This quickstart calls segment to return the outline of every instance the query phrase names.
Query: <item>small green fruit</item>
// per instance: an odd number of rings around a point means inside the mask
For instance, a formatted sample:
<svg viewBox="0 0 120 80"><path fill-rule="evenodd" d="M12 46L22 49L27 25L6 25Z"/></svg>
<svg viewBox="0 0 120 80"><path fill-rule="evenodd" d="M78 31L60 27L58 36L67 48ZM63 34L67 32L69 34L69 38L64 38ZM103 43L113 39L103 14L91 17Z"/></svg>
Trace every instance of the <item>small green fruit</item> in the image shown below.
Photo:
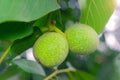
<svg viewBox="0 0 120 80"><path fill-rule="evenodd" d="M48 33L44 33L36 42L33 48L34 55L36 59L37 60L42 64L47 67L51 67L56 66L60 64L64 61L68 54L68 50L69 50L67 41L65 37L58 33L54 32L46 32Z"/></svg>
<svg viewBox="0 0 120 80"><path fill-rule="evenodd" d="M98 40L98 36L96 32L96 31L89 26L84 24L77 23L75 24L74 24L69 27L68 28L65 33L66 33L66 35L70 49L72 52L80 54L87 54L91 53L95 51L98 45L99 39Z"/></svg>

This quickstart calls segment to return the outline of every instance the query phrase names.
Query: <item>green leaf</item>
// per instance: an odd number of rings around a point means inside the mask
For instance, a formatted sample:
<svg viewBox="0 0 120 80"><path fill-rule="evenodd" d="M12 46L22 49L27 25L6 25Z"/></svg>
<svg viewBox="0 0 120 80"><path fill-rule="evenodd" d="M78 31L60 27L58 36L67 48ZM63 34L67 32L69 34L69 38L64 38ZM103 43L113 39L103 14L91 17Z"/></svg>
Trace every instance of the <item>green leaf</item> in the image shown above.
<svg viewBox="0 0 120 80"><path fill-rule="evenodd" d="M49 0L51 1L47 0L35 0L37 1L33 0L18 0L20 1L12 0L13 1L7 0L0 0L0 23L7 21L22 21L27 22L35 20L49 13L50 12L60 8L58 4L57 5L57 0Z"/></svg>
<svg viewBox="0 0 120 80"><path fill-rule="evenodd" d="M12 46L9 54L7 58L8 58L9 61L13 60L11 59L13 58L20 54L29 48L33 46L34 43L41 34L40 30L36 27L34 29L34 33L33 33L29 36L25 37L25 38L14 41L13 45Z"/></svg>
<svg viewBox="0 0 120 80"><path fill-rule="evenodd" d="M89 73L82 71L78 71L78 70L74 72L68 72L68 77L69 75L70 80L95 80L95 77Z"/></svg>
<svg viewBox="0 0 120 80"><path fill-rule="evenodd" d="M20 73L21 72L21 68L20 70L16 65L12 65L8 67L8 65L6 69L7 70L1 70L2 72L0 74L1 79L2 77L2 80L6 80L13 76L14 76Z"/></svg>
<svg viewBox="0 0 120 80"><path fill-rule="evenodd" d="M37 27L43 32L48 31L48 25L47 27L48 23L48 19L49 21L48 16L47 14L46 16L44 16L41 18L37 20L36 21L36 22L32 25Z"/></svg>
<svg viewBox="0 0 120 80"><path fill-rule="evenodd" d="M79 0L81 12L80 22L86 24L87 24L94 28L97 32L97 33L101 33L101 32L105 26L107 22L112 14L116 5L116 3L115 5L116 0Z"/></svg>
<svg viewBox="0 0 120 80"><path fill-rule="evenodd" d="M31 23L19 22L8 22L0 24L0 39L7 40L13 40L20 39L31 34L33 31L33 29L31 25L29 24Z"/></svg>
<svg viewBox="0 0 120 80"><path fill-rule="evenodd" d="M32 76L33 80L44 80L45 76L44 76L33 74Z"/></svg>
<svg viewBox="0 0 120 80"><path fill-rule="evenodd" d="M39 74L40 75L45 76L45 73L42 67L41 66L41 65L34 61L23 59L17 59L19 60L14 60L13 63L17 65L22 69L27 72L35 74Z"/></svg>
<svg viewBox="0 0 120 80"><path fill-rule="evenodd" d="M1 53L5 51L11 43L10 41L0 40L0 55L1 57Z"/></svg>
<svg viewBox="0 0 120 80"><path fill-rule="evenodd" d="M47 25L48 15L44 16L41 18L37 20L36 21L33 25L34 26L41 27L42 26L43 27Z"/></svg>
<svg viewBox="0 0 120 80"><path fill-rule="evenodd" d="M38 75L38 74L31 74L31 73L26 72L22 70L21 68L18 67L17 65L13 64L8 66L8 65L6 67L4 66L4 69L3 70L0 70L0 78L1 80L13 80L13 77L18 77L17 80L18 80L18 78L20 78L20 80L30 80L31 78L33 78L33 80L43 80L43 79L46 76ZM1 67L1 65L0 66ZM3 64L2 64L3 65ZM19 77L18 76L19 76ZM15 80L16 80L16 79Z"/></svg>

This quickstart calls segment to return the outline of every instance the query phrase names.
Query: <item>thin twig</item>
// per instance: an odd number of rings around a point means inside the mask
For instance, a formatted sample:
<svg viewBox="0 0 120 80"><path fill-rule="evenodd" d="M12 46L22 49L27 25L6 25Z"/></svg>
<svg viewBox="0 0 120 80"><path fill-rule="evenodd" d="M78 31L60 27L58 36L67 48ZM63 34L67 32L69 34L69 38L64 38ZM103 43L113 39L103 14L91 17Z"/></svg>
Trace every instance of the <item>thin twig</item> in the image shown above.
<svg viewBox="0 0 120 80"><path fill-rule="evenodd" d="M44 79L45 80L50 80L58 74L67 72L74 71L76 70L74 69L66 68L68 69L63 69L54 71L54 72Z"/></svg>
<svg viewBox="0 0 120 80"><path fill-rule="evenodd" d="M8 54L10 50L11 46L12 45L10 45L3 54L0 59L0 65L2 62Z"/></svg>
<svg viewBox="0 0 120 80"><path fill-rule="evenodd" d="M58 33L59 33L65 37L66 37L65 33L64 33L59 29L55 26L54 25L54 30Z"/></svg>

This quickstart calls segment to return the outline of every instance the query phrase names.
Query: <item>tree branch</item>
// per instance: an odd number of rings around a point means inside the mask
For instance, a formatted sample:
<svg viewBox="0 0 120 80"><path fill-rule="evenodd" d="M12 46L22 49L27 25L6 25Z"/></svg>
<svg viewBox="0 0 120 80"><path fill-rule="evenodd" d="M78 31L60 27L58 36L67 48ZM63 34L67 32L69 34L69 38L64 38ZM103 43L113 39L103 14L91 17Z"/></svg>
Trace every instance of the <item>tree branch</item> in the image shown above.
<svg viewBox="0 0 120 80"><path fill-rule="evenodd" d="M54 72L44 79L45 80L50 80L58 74L67 72L74 71L76 70L74 69L66 68L68 69L63 69L54 71Z"/></svg>
<svg viewBox="0 0 120 80"><path fill-rule="evenodd" d="M8 54L10 50L11 46L12 45L10 45L3 54L0 59L0 65L2 63L5 58Z"/></svg>

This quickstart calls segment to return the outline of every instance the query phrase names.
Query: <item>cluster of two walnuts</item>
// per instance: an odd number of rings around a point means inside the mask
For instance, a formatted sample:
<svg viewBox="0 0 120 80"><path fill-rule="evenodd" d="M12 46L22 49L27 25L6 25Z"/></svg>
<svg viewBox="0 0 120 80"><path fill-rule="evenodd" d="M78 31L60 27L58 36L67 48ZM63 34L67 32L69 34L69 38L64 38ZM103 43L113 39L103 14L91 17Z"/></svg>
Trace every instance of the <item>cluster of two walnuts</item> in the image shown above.
<svg viewBox="0 0 120 80"><path fill-rule="evenodd" d="M61 35L60 33L54 32L47 32L45 33L41 36L39 38L35 43L33 48L33 52L34 56L38 62L39 62L45 66L48 67L52 67L60 65L66 58L69 52L69 48L72 52L79 54L88 54L94 52L96 50L98 43L98 36L95 30L90 27L89 26L84 24L83 24L78 23L74 24L67 28L65 32L65 36Z"/></svg>

